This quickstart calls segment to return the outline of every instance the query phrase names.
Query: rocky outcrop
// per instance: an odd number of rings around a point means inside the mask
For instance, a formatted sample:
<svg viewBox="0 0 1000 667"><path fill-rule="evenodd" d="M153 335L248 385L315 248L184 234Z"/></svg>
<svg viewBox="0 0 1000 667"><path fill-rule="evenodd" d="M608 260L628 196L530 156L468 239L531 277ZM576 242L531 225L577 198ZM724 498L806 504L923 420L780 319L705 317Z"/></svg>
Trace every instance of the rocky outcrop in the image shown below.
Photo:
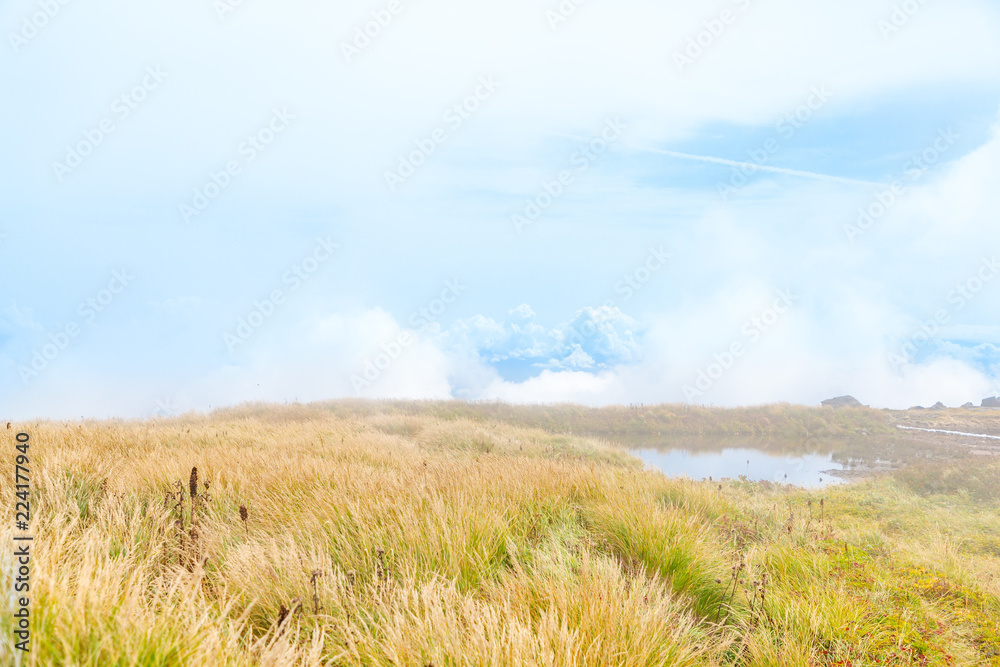
<svg viewBox="0 0 1000 667"><path fill-rule="evenodd" d="M971 409L975 408L974 404L970 402L968 402L961 407L964 409Z"/></svg>
<svg viewBox="0 0 1000 667"><path fill-rule="evenodd" d="M945 405L941 402L937 402L937 403L929 409L934 410L943 410L947 409Z"/></svg>
<svg viewBox="0 0 1000 667"><path fill-rule="evenodd" d="M822 401L822 406L825 407L837 408L856 407L864 407L858 400L851 396L843 396Z"/></svg>
<svg viewBox="0 0 1000 667"><path fill-rule="evenodd" d="M982 407L987 408L1000 408L1000 398L996 397L982 399Z"/></svg>

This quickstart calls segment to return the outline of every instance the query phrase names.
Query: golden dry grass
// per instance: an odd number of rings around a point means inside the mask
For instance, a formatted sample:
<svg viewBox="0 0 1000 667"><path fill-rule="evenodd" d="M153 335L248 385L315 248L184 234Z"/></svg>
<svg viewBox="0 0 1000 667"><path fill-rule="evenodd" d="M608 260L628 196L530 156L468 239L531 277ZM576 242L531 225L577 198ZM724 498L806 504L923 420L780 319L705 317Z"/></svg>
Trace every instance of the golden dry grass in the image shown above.
<svg viewBox="0 0 1000 667"><path fill-rule="evenodd" d="M32 576L33 648L28 665L480 665L1000 665L1000 563L998 507L955 495L925 498L907 485L887 478L814 493L736 481L719 485L666 479L602 441L479 419L375 412L356 417L309 406L241 409L153 422L14 425L31 433L35 558ZM12 660L10 613L0 623L0 661ZM193 512L188 477L198 469L198 490ZM9 475L4 477L0 493L13 497ZM9 544L13 529L4 525L0 537ZM0 566L10 572L14 563L6 554Z"/></svg>

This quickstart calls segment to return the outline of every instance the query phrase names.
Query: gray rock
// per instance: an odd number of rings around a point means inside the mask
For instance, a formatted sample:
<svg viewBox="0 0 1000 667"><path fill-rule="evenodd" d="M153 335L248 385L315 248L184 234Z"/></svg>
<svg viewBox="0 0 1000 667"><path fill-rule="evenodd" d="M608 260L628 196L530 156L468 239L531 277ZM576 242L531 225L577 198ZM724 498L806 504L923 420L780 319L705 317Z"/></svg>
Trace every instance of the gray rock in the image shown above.
<svg viewBox="0 0 1000 667"><path fill-rule="evenodd" d="M975 408L974 404L970 402L968 402L961 407L964 409L971 409Z"/></svg>
<svg viewBox="0 0 1000 667"><path fill-rule="evenodd" d="M984 398L982 402L982 407L987 408L1000 408L1000 398L996 397L990 398Z"/></svg>
<svg viewBox="0 0 1000 667"><path fill-rule="evenodd" d="M944 410L948 408L943 404L944 403L939 402L937 402L937 403L929 409L934 410Z"/></svg>
<svg viewBox="0 0 1000 667"><path fill-rule="evenodd" d="M851 396L843 396L822 401L822 406L825 407L837 408L854 407L864 407L858 400Z"/></svg>

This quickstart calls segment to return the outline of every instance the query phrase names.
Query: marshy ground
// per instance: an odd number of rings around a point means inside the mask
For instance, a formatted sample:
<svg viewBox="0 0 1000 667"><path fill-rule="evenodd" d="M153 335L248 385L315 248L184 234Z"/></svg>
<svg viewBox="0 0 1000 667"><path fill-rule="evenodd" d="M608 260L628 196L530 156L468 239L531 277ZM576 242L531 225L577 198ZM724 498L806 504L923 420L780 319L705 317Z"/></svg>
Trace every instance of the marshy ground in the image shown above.
<svg viewBox="0 0 1000 667"><path fill-rule="evenodd" d="M156 421L16 424L4 434L10 452L18 429L30 432L34 550L32 584L33 646L22 665L119 665L740 665L1000 665L1000 459L937 434L898 433L896 424L1000 434L1000 411L895 413L863 409L835 411L784 406L728 411L662 406L590 410L568 406L537 408L449 403L363 403L351 401L309 406L253 406ZM897 465L847 485L812 491L742 480L690 482L646 470L617 443L624 436L659 437L668 434L779 436L809 449L815 442L850 441L848 456L871 456L867 442L892 449ZM7 665L14 655L10 612L0 620L0 661ZM13 506L13 480L5 474L0 490ZM14 561L4 554L0 566L8 580ZM0 538L10 545L14 526L3 525Z"/></svg>

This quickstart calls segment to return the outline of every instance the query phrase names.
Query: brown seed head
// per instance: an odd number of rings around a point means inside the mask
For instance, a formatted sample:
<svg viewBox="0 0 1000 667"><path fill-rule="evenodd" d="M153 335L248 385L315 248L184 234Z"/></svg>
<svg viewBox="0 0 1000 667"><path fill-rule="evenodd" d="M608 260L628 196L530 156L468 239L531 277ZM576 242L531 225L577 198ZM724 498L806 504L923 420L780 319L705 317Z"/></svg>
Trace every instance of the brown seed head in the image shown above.
<svg viewBox="0 0 1000 667"><path fill-rule="evenodd" d="M243 522L246 522L248 518L248 511L245 505L241 505L239 509L240 517Z"/></svg>
<svg viewBox="0 0 1000 667"><path fill-rule="evenodd" d="M189 492L191 497L197 496L198 476L198 472L196 467L193 467L190 475L189 482Z"/></svg>

